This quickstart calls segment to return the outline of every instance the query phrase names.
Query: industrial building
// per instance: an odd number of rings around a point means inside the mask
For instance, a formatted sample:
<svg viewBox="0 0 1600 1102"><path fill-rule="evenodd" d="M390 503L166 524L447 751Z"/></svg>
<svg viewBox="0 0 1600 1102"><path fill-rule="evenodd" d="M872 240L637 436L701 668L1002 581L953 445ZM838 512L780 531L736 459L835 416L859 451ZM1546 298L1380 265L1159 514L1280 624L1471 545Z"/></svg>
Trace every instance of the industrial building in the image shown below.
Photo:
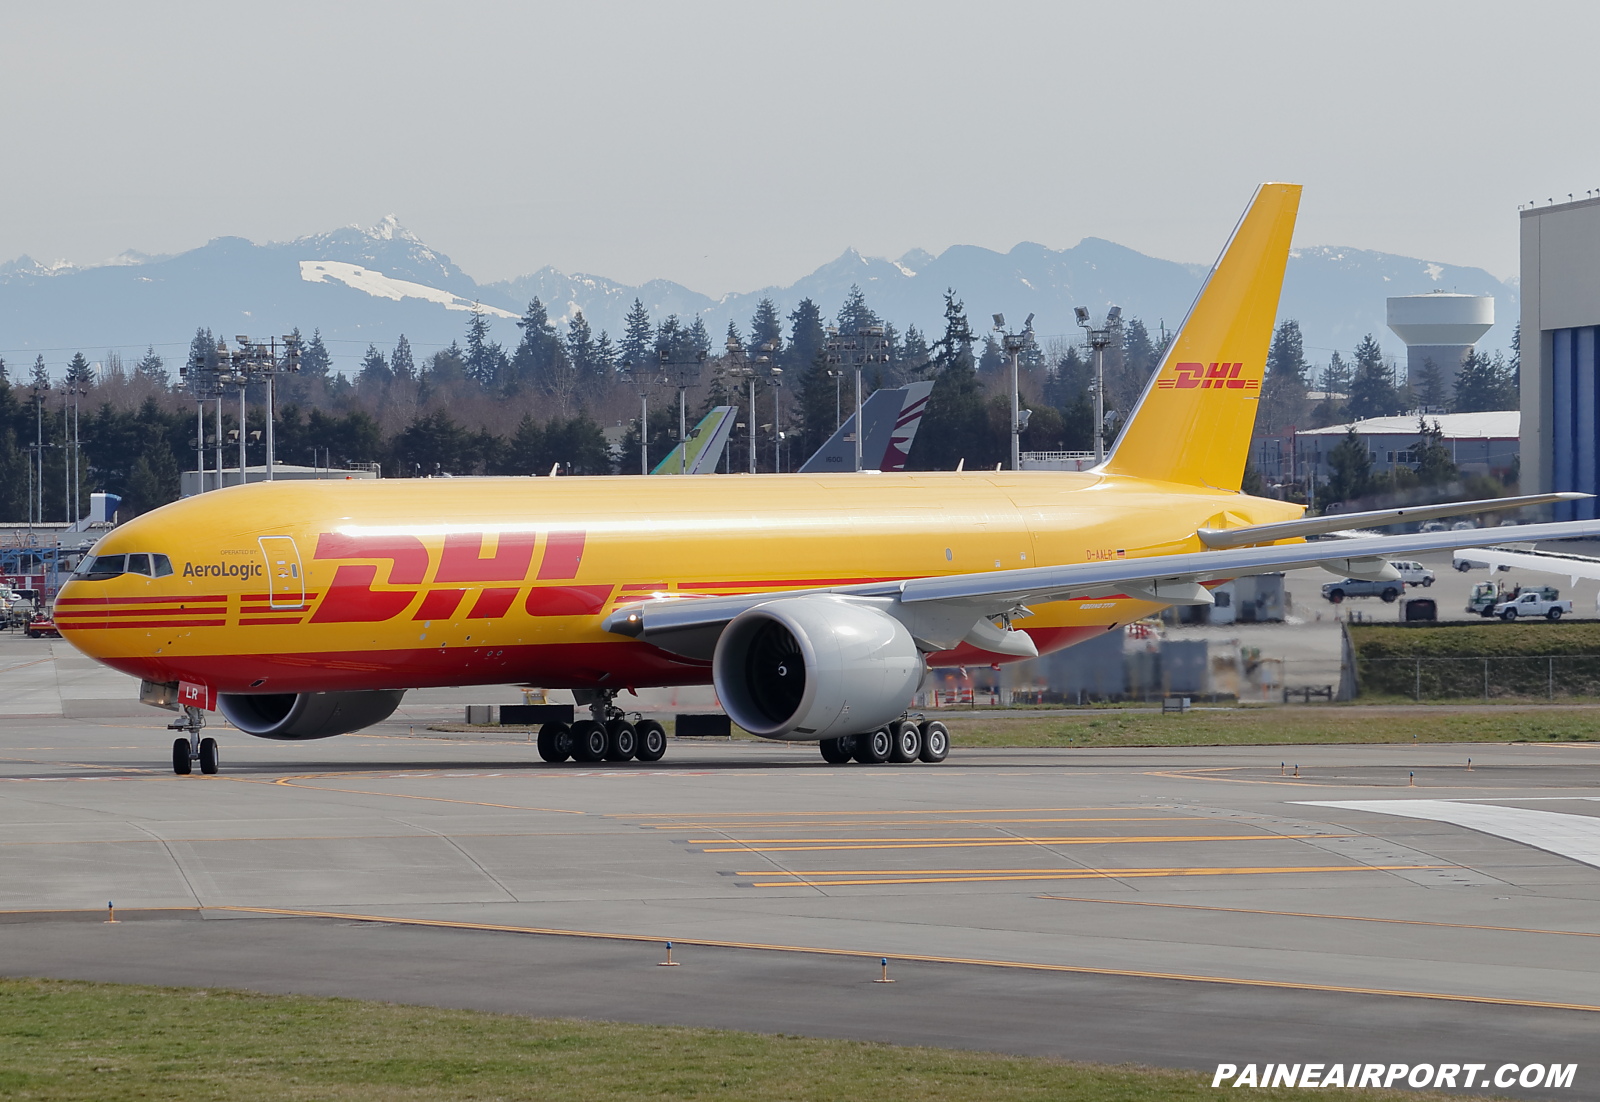
<svg viewBox="0 0 1600 1102"><path fill-rule="evenodd" d="M1600 331L1600 198L1530 208L1521 212L1521 405L1523 417L1522 484L1525 492L1574 491L1600 494L1600 387L1597 383L1597 335ZM1598 514L1593 500L1555 506L1555 519L1592 519Z"/></svg>
<svg viewBox="0 0 1600 1102"><path fill-rule="evenodd" d="M1253 442L1251 460L1269 486L1303 481L1311 472L1323 483L1332 475L1331 454L1353 429L1368 447L1374 475L1390 472L1397 466L1415 466L1412 450L1419 440L1419 414L1375 418L1317 429L1259 436ZM1518 411L1499 411L1428 415L1425 419L1430 428L1437 424L1453 461L1463 474L1487 474L1506 480L1518 466L1520 450L1519 435L1522 418Z"/></svg>

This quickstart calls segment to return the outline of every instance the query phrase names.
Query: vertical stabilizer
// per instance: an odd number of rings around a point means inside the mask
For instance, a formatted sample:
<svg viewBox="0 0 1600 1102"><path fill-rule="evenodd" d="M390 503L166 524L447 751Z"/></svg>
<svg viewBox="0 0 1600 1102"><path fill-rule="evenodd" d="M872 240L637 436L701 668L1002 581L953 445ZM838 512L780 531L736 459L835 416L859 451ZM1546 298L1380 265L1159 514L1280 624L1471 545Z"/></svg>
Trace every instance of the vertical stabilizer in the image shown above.
<svg viewBox="0 0 1600 1102"><path fill-rule="evenodd" d="M1263 183L1215 266L1103 467L1107 473L1238 491L1242 481L1301 191L1299 184Z"/></svg>
<svg viewBox="0 0 1600 1102"><path fill-rule="evenodd" d="M862 471L899 471L903 469L914 436L932 389L932 382L915 382L901 388L875 391L863 402L862 419L865 429L862 441ZM855 460L855 416L853 412L835 433L799 468L799 473L853 472Z"/></svg>
<svg viewBox="0 0 1600 1102"><path fill-rule="evenodd" d="M697 474L714 473L732 431L735 406L715 406L689 432L689 439L673 448L662 461L655 466L651 473L655 475Z"/></svg>

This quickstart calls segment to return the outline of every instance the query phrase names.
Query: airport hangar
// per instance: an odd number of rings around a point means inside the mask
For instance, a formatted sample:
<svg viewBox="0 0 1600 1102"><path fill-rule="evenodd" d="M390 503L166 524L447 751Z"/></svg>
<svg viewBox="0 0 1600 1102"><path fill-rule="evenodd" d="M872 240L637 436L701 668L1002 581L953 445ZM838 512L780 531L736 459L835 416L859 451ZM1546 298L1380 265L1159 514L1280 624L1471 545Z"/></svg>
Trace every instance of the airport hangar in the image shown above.
<svg viewBox="0 0 1600 1102"><path fill-rule="evenodd" d="M1600 493L1600 333L1600 197L1522 209L1521 214L1521 471L1524 493L1564 490ZM1595 500L1555 506L1555 520L1590 519L1597 515Z"/></svg>

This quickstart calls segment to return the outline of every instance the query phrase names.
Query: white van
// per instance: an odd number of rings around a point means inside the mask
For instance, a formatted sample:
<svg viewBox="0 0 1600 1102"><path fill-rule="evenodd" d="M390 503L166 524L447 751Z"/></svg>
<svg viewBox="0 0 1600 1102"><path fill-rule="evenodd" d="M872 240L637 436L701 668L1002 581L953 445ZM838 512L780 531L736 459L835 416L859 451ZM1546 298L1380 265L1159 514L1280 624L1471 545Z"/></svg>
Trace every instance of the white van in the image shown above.
<svg viewBox="0 0 1600 1102"><path fill-rule="evenodd" d="M1402 581L1409 586L1419 586L1428 587L1432 585L1435 579L1435 574L1418 561L1391 560L1390 564L1400 573Z"/></svg>

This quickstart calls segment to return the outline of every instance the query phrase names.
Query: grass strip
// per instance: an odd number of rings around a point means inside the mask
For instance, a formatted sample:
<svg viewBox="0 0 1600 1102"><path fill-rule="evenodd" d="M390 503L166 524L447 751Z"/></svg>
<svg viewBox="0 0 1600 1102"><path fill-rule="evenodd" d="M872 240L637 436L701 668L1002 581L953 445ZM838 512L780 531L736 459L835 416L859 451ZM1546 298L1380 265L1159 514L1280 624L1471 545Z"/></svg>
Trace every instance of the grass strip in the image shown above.
<svg viewBox="0 0 1600 1102"><path fill-rule="evenodd" d="M964 719L956 712L928 713L944 721L951 730L953 745L960 747L1100 747L1519 742L1591 741L1600 736L1600 708L1549 708L1509 705L1469 712L1417 706L1403 710L1321 705L1314 706L1258 707L1164 715L1154 710L1116 712L1066 711L1037 716Z"/></svg>
<svg viewBox="0 0 1600 1102"><path fill-rule="evenodd" d="M349 1000L230 991L33 980L0 980L0 1097L38 1102L145 1100L418 1100L536 1099L542 1102L649 1099L788 1100L855 1102L1013 1102L1070 1098L1082 1102L1130 1102L1216 1098L1208 1074L730 1031L523 1017ZM1279 1089L1249 1092L1253 1098L1439 1099L1442 1093Z"/></svg>

